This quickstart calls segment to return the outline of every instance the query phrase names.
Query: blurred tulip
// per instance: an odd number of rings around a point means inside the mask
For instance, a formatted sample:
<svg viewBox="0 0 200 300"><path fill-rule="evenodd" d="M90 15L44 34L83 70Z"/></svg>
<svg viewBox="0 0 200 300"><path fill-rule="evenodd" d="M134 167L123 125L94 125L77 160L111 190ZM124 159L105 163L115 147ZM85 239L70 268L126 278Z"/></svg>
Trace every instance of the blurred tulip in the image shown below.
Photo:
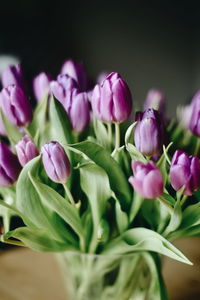
<svg viewBox="0 0 200 300"><path fill-rule="evenodd" d="M196 190L200 187L200 165L199 160L197 156L189 156L186 152L179 150L177 150L174 155L172 161L170 171L170 179L172 187L177 191L183 187L184 185L185 187L184 194L187 195L192 195L193 191Z"/></svg>
<svg viewBox="0 0 200 300"><path fill-rule="evenodd" d="M164 113L165 109L165 97L163 93L159 90L155 89L152 89L148 91L146 99L144 105L144 110L148 109L149 108L153 108L151 109L157 110L161 113Z"/></svg>
<svg viewBox="0 0 200 300"><path fill-rule="evenodd" d="M23 166L28 162L38 155L39 153L37 148L35 144L32 139L27 136L25 136L17 143L15 147L16 149L17 154L20 164Z"/></svg>
<svg viewBox="0 0 200 300"><path fill-rule="evenodd" d="M50 76L43 72L42 72L35 77L33 81L33 89L35 97L38 102L42 100L43 100L43 98L49 94L50 90L50 84L51 80L52 80Z"/></svg>
<svg viewBox="0 0 200 300"><path fill-rule="evenodd" d="M88 82L87 76L84 69L83 64L84 63L75 63L73 60L69 59L63 65L61 70L61 74L66 74L72 78L76 81L78 85L80 90L82 91L86 91Z"/></svg>
<svg viewBox="0 0 200 300"><path fill-rule="evenodd" d="M133 187L136 191L138 193L145 198L151 199L159 197L162 195L164 186L162 176L159 170L153 162L144 163L136 161L133 161L132 164L133 176L130 177L129 180Z"/></svg>
<svg viewBox="0 0 200 300"><path fill-rule="evenodd" d="M0 142L0 186L8 187L9 186L13 185L13 184L17 179L19 175L21 168L17 156L13 154L8 146L2 142Z"/></svg>
<svg viewBox="0 0 200 300"><path fill-rule="evenodd" d="M10 123L17 126L26 126L31 122L32 118L32 110L31 105L27 97L24 92L19 86L11 85L6 88L3 89L0 94L0 101L3 112L7 118Z"/></svg>
<svg viewBox="0 0 200 300"><path fill-rule="evenodd" d="M2 72L1 77L2 86L5 88L9 86L10 85L15 85L19 86L23 88L25 88L25 85L23 73L22 69L21 64L17 64L19 65L13 65L9 66Z"/></svg>

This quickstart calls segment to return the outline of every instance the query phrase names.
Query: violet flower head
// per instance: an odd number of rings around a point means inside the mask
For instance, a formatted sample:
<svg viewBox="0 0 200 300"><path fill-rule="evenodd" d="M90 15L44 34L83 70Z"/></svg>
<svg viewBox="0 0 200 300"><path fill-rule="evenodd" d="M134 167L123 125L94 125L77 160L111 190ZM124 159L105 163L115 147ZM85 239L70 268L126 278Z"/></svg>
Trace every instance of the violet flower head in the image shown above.
<svg viewBox="0 0 200 300"><path fill-rule="evenodd" d="M163 114L165 111L165 96L160 90L154 89L152 89L148 91L144 105L144 110L148 109L149 108L153 108L151 109L157 110L161 113Z"/></svg>
<svg viewBox="0 0 200 300"><path fill-rule="evenodd" d="M132 164L133 176L129 177L129 181L137 193L144 197L144 198L151 199L159 197L162 195L164 186L163 181L163 179L160 171L153 162L144 163L137 161L133 161Z"/></svg>
<svg viewBox="0 0 200 300"><path fill-rule="evenodd" d="M52 141L52 142L45 144L42 148L42 159L45 170L48 176L52 181L60 183L65 183L70 175L70 163L68 158L65 152L63 147L57 142Z"/></svg>
<svg viewBox="0 0 200 300"><path fill-rule="evenodd" d="M158 111L152 109L148 109L143 113L138 113L136 116L136 121L138 121L135 128L134 137L135 145L138 150L143 154L147 156L152 156L156 154L162 149L164 137L164 126L162 118Z"/></svg>
<svg viewBox="0 0 200 300"><path fill-rule="evenodd" d="M92 107L94 115L99 119L104 122L111 123L119 122L120 123L126 121L130 115L132 108L132 99L130 91L127 84L121 77L118 73L112 72L104 80L101 85L96 85L93 92L92 99Z"/></svg>
<svg viewBox="0 0 200 300"><path fill-rule="evenodd" d="M78 133L82 132L88 125L90 121L90 108L88 98L88 96L86 92L80 92L82 93L76 92L73 93L73 94L71 103L68 109L68 114L74 131Z"/></svg>
<svg viewBox="0 0 200 300"><path fill-rule="evenodd" d="M52 92L55 97L64 107L67 111L70 105L72 97L74 90L78 88L76 81L67 75L58 75L57 80L58 81L52 81L50 85L51 92Z"/></svg>
<svg viewBox="0 0 200 300"><path fill-rule="evenodd" d="M39 153L37 148L35 144L31 138L27 136L25 136L17 143L15 147L16 149L17 154L20 164L23 166L38 155Z"/></svg>
<svg viewBox="0 0 200 300"><path fill-rule="evenodd" d="M191 109L191 116L189 124L189 128L193 134L199 137L200 137L200 97L199 100L197 100L191 103L192 108Z"/></svg>
<svg viewBox="0 0 200 300"><path fill-rule="evenodd" d="M177 117L180 123L184 128L188 130L189 128L190 130L190 125L191 119L193 108L191 104L190 105L182 106L178 107L177 110Z"/></svg>
<svg viewBox="0 0 200 300"><path fill-rule="evenodd" d="M86 91L88 82L87 76L84 69L83 64L84 63L75 63L73 60L69 59L63 65L61 70L61 74L66 74L72 78L76 81L78 85L80 90L82 91Z"/></svg>
<svg viewBox="0 0 200 300"><path fill-rule="evenodd" d="M180 189L184 186L185 186L184 194L187 195L192 195L193 191L197 190L200 186L200 165L199 160L197 156L189 156L186 152L179 150L177 150L174 154L171 165L170 170L170 179L172 187L177 191Z"/></svg>
<svg viewBox="0 0 200 300"><path fill-rule="evenodd" d="M104 81L109 74L108 72L102 72L98 75L97 79L97 83L100 84Z"/></svg>
<svg viewBox="0 0 200 300"><path fill-rule="evenodd" d="M35 97L38 102L42 100L49 94L50 90L50 83L52 79L49 75L43 72L42 72L35 77L33 81L33 89Z"/></svg>
<svg viewBox="0 0 200 300"><path fill-rule="evenodd" d="M10 85L14 85L12 84L19 86L23 88L25 88L25 83L22 69L21 64L17 64L19 65L13 65L9 66L2 72L1 77L2 86L5 88L9 86Z"/></svg>
<svg viewBox="0 0 200 300"><path fill-rule="evenodd" d="M26 126L31 122L32 118L32 110L30 102L22 88L18 86L14 85L9 85L8 87L3 89L0 93L0 101L3 112L7 118L10 123L17 126Z"/></svg>
<svg viewBox="0 0 200 300"><path fill-rule="evenodd" d="M5 144L2 142L0 142L0 186L8 187L9 186L13 185L13 184L17 179L19 175L21 168L17 156L13 154L9 147Z"/></svg>

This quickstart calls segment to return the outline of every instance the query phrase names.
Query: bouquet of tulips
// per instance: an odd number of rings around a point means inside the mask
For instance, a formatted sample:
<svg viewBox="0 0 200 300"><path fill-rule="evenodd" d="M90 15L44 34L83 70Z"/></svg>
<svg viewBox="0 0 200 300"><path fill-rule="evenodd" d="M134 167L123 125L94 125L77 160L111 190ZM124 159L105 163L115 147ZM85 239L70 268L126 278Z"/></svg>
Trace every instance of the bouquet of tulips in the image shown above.
<svg viewBox="0 0 200 300"><path fill-rule="evenodd" d="M90 286L91 299L114 299L126 300L131 299L168 299L161 276L160 254L185 263L192 264L171 242L176 238L200 235L200 164L198 156L200 148L200 92L196 93L190 105L178 108L177 112L178 118L170 120L165 115L165 96L161 91L153 89L148 92L144 107L144 112L138 112L133 118L132 97L127 84L118 73L101 74L95 86L90 83L82 65L68 59L63 66L60 74L55 81L47 74L41 73L33 81L34 100L28 97L29 90L20 65L8 67L1 75L2 89L0 93L0 106L1 110L0 127L1 140L0 145L0 211L3 221L1 232L1 241L31 248L37 251L57 252L65 257L69 253L77 255L70 260L77 284L76 299L85 299ZM23 226L10 229L11 216L18 216L22 221ZM100 281L102 290L95 298L93 288L98 286L100 291ZM130 283L134 276L138 282ZM118 263L119 257L126 258ZM112 280L107 278L110 271ZM98 257L105 259L99 263Z"/></svg>

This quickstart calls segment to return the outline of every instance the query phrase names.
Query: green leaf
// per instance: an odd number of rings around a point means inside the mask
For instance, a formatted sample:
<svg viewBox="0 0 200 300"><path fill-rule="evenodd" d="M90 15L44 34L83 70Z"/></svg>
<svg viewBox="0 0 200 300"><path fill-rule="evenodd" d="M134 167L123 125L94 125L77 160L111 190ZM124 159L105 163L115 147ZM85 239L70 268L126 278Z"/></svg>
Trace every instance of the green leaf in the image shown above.
<svg viewBox="0 0 200 300"><path fill-rule="evenodd" d="M50 113L49 111L50 117L50 121L52 133L52 140L56 140L57 141L64 147L68 144L73 143L73 139L72 132L71 124L70 122L67 114L61 103L52 96L50 100Z"/></svg>
<svg viewBox="0 0 200 300"><path fill-rule="evenodd" d="M101 145L107 149L110 149L111 147L112 141L110 140L108 132L105 125L100 121L98 119L94 118L93 123L95 135L97 139L100 144Z"/></svg>
<svg viewBox="0 0 200 300"><path fill-rule="evenodd" d="M129 145L127 144L130 142L131 136L133 141L133 135L132 137L133 130L137 123L138 122L135 122L129 126L125 134L125 145Z"/></svg>
<svg viewBox="0 0 200 300"><path fill-rule="evenodd" d="M38 194L39 195L42 202L46 207L52 211L57 213L67 224L71 226L74 231L82 238L83 236L83 230L81 222L81 220L79 217L78 212L75 206L73 206L64 198L53 189L50 187L40 182L30 173L29 172L29 177Z"/></svg>
<svg viewBox="0 0 200 300"><path fill-rule="evenodd" d="M23 242L24 245L32 249L37 251L48 252L57 252L69 250L73 250L75 249L71 246L67 245L67 244L56 240L51 236L50 232L42 229L35 229L24 227L20 227L16 229L7 233L3 236L3 241L9 240L9 238L14 238L19 240Z"/></svg>
<svg viewBox="0 0 200 300"><path fill-rule="evenodd" d="M113 151L112 156L121 167L124 172L127 176L128 178L131 174L131 161L130 157L127 152L125 146L121 146L123 147L118 148Z"/></svg>
<svg viewBox="0 0 200 300"><path fill-rule="evenodd" d="M126 146L126 148L130 155L132 160L136 161L140 161L146 163L147 161L140 151L132 144L128 143Z"/></svg>
<svg viewBox="0 0 200 300"><path fill-rule="evenodd" d="M116 162L104 148L99 145L89 141L85 141L77 144L70 145L71 148L74 148L80 151L86 155L105 171L107 173L110 183L111 189L113 190L120 202L120 204L123 210L127 211L129 208L132 201L131 192L130 186L127 179L125 175L118 164Z"/></svg>
<svg viewBox="0 0 200 300"><path fill-rule="evenodd" d="M134 195L130 211L129 216L129 220L130 224L132 223L138 212L144 200L144 198L138 194L136 193L134 193Z"/></svg>
<svg viewBox="0 0 200 300"><path fill-rule="evenodd" d="M125 229L126 231L129 225L129 221L128 217L126 213L122 211L118 201L116 201L115 209L116 213L116 220L119 232L121 233L125 231Z"/></svg>
<svg viewBox="0 0 200 300"><path fill-rule="evenodd" d="M170 195L166 193L163 193L162 196L163 199L171 205L174 206L176 202L174 198Z"/></svg>
<svg viewBox="0 0 200 300"><path fill-rule="evenodd" d="M22 137L23 136L20 132L18 128L10 123L7 119L3 113L1 109L0 110L0 116L2 119L3 124L7 135L12 145L15 146Z"/></svg>
<svg viewBox="0 0 200 300"><path fill-rule="evenodd" d="M85 165L80 168L80 177L81 187L84 192L86 195L90 203L93 219L94 226L96 229L99 223L100 223L101 219L105 212L107 205L107 200L111 197L112 193L110 186L108 177L106 173L102 168L97 165L93 163L92 163Z"/></svg>
<svg viewBox="0 0 200 300"><path fill-rule="evenodd" d="M32 224L34 224L34 227L40 228L44 230L48 230L53 235L55 239L68 240L72 240L69 234L66 230L65 225L63 221L55 212L50 210L48 207L43 204L28 175L30 173L36 176L40 168L41 163L40 162L40 155L27 163L22 170L18 179L16 190L16 208L29 219Z"/></svg>
<svg viewBox="0 0 200 300"><path fill-rule="evenodd" d="M168 171L167 166L168 168L167 162L168 158L168 154L167 154L169 150L173 143L171 142L167 147L166 149L164 145L163 147L163 151L164 151L159 160L157 163L157 165L160 170L163 177L164 183L165 184L166 184L168 176Z"/></svg>
<svg viewBox="0 0 200 300"><path fill-rule="evenodd" d="M35 137L38 132L40 132L42 134L47 123L47 118L48 100L48 96L46 96L43 100L38 103L34 112L33 119L31 123L28 127L28 131L31 133L32 137Z"/></svg>
<svg viewBox="0 0 200 300"><path fill-rule="evenodd" d="M180 198L179 201L177 201L174 207L174 210L172 215L171 216L170 221L163 234L165 236L167 236L169 233L174 231L177 230L180 225L182 221L182 211L180 203Z"/></svg>
<svg viewBox="0 0 200 300"><path fill-rule="evenodd" d="M110 254L108 253L123 255L123 254L132 253L136 251L151 251L156 252L160 254L165 255L176 260L183 262L187 264L192 264L179 250L159 234L149 229L143 228L138 227L138 228L131 229L127 231L120 236L113 240L109 243L107 245L102 252L102 254Z"/></svg>

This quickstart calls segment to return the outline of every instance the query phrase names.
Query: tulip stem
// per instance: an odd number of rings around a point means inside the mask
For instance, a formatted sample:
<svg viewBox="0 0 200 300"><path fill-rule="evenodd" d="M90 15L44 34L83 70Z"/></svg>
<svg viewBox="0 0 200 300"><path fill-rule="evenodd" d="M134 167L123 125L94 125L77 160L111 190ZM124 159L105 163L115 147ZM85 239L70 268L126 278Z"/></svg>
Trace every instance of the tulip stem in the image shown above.
<svg viewBox="0 0 200 300"><path fill-rule="evenodd" d="M168 210L171 215L173 214L174 210L172 206L161 196L157 198Z"/></svg>
<svg viewBox="0 0 200 300"><path fill-rule="evenodd" d="M108 133L108 137L111 144L112 144L112 124L111 123L107 123Z"/></svg>
<svg viewBox="0 0 200 300"><path fill-rule="evenodd" d="M27 127L23 127L24 130L27 135L31 138L32 138L32 135Z"/></svg>
<svg viewBox="0 0 200 300"><path fill-rule="evenodd" d="M188 195L184 195L181 200L180 204L181 204L182 207L183 205L187 199L188 197Z"/></svg>
<svg viewBox="0 0 200 300"><path fill-rule="evenodd" d="M115 123L115 150L117 150L120 146L120 124L119 123Z"/></svg>
<svg viewBox="0 0 200 300"><path fill-rule="evenodd" d="M63 183L63 186L65 190L67 196L69 200L72 205L75 205L75 202L73 197L67 185L67 183Z"/></svg>
<svg viewBox="0 0 200 300"><path fill-rule="evenodd" d="M200 147L200 139L198 136L197 138L196 144L195 148L194 155L198 155Z"/></svg>

